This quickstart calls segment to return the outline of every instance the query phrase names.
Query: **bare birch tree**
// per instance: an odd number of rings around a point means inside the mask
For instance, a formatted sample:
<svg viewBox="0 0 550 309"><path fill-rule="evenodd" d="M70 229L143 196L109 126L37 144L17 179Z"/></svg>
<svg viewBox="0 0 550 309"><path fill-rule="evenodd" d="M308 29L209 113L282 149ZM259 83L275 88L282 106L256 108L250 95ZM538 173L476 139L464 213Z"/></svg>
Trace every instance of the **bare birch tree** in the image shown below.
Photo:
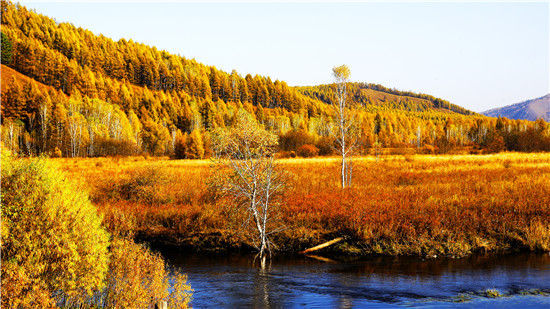
<svg viewBox="0 0 550 309"><path fill-rule="evenodd" d="M243 227L253 229L253 244L257 248L260 259L264 264L266 255L271 253L271 243L269 236L277 230L275 219L278 211L278 198L284 186L283 173L276 167L273 155L278 144L277 136L263 129L246 112L242 112L237 116L238 122L236 126L228 130L220 129L214 130L213 143L218 165L224 167L216 174L220 176L216 184L225 196L231 199L236 208L243 211L246 217Z"/></svg>
<svg viewBox="0 0 550 309"><path fill-rule="evenodd" d="M357 138L356 129L353 116L347 100L347 85L349 81L350 73L350 69L345 65L341 65L333 68L333 75L335 79L336 89L336 100L337 100L333 106L336 116L338 134L336 139L338 152L341 156L341 186L344 188L351 186L352 176L352 155L355 150L358 139Z"/></svg>

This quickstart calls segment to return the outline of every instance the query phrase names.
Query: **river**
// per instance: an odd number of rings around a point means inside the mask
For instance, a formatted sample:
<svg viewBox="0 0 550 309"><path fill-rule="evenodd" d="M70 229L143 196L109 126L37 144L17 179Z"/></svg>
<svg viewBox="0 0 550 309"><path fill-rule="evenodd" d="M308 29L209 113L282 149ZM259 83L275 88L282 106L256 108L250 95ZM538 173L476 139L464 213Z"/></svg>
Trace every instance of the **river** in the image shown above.
<svg viewBox="0 0 550 309"><path fill-rule="evenodd" d="M550 254L477 255L459 259L436 258L428 260L408 257L375 257L352 261L319 260L311 257L276 257L263 270L252 263L253 256L243 255L215 256L181 254L176 251L163 250L162 253L169 263L172 272L185 272L194 291L192 305L196 308L214 307L219 308L293 308L298 307L331 308L347 308L366 307L373 308L420 307L508 308L512 307L533 308L550 308ZM492 294L491 290L498 291L499 295Z"/></svg>

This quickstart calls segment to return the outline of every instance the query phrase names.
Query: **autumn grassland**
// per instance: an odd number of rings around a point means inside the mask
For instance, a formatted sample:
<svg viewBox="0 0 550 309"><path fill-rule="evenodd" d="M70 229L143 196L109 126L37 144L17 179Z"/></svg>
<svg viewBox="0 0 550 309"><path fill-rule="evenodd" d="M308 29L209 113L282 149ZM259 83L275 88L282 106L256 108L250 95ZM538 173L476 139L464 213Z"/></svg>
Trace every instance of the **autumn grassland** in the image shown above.
<svg viewBox="0 0 550 309"><path fill-rule="evenodd" d="M462 256L479 251L550 250L550 154L501 153L493 155L476 155L430 156L425 155L370 157L355 158L353 169L353 188L342 190L339 183L339 162L337 158L281 159L278 164L287 174L287 187L282 198L278 223L283 229L272 237L279 251L291 253L342 235L346 241L330 249L334 253L353 255L377 254L433 256L437 255ZM105 224L111 232L157 243L176 245L196 250L219 251L250 248L246 236L238 232L240 226L232 218L236 216L209 186L212 162L207 160L173 160L143 157L109 158L49 159L56 162L74 178L79 178L89 188L91 199L104 215Z"/></svg>

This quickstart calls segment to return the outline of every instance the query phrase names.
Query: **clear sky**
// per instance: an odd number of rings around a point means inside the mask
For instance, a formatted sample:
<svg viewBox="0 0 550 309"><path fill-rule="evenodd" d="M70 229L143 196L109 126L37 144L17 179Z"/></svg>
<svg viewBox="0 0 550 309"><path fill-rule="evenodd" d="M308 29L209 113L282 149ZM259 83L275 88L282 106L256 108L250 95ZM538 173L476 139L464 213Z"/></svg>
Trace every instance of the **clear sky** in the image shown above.
<svg viewBox="0 0 550 309"><path fill-rule="evenodd" d="M380 83L385 86L431 94L475 111L480 111L542 96L550 92L550 33L549 18L550 10L548 2L515 3L511 2L444 2L410 2L392 3L382 2L314 3L310 2L254 3L201 2L197 3L172 1L162 2L129 1L123 2L54 2L20 1L27 7L54 18L59 22L68 22L115 39L124 38L148 44L229 71L235 69L242 74L260 74L287 81L289 85L309 85L331 82L331 67L345 63L351 67L353 81Z"/></svg>

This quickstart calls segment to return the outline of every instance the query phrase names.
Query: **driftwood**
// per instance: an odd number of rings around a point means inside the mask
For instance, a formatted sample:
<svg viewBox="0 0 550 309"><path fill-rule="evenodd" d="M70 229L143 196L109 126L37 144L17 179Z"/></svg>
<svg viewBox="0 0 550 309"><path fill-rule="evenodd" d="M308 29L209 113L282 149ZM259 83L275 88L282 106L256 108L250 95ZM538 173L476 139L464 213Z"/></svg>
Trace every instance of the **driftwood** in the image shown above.
<svg viewBox="0 0 550 309"><path fill-rule="evenodd" d="M310 252L316 251L326 247L330 246L343 240L342 236L334 239L319 245L311 248L309 248L299 253L304 254L306 254Z"/></svg>

